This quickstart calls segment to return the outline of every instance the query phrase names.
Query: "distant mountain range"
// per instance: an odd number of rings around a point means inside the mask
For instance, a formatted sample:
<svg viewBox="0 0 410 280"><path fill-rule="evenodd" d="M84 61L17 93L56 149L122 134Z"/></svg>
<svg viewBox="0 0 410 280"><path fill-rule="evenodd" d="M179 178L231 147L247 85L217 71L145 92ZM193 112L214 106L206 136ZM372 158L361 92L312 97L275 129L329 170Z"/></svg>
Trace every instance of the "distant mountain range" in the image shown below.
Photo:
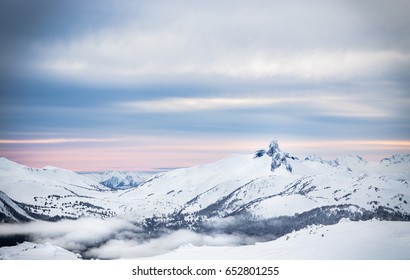
<svg viewBox="0 0 410 280"><path fill-rule="evenodd" d="M32 220L44 220L77 219L81 217L102 217L123 216L130 217L151 231L160 228L187 228L198 231L216 230L226 232L239 232L255 235L270 233L277 236L314 224L334 224L344 217L353 220L368 220L373 219L410 221L410 155L394 155L379 162L368 162L358 156L349 155L335 160L325 160L316 155L302 158L282 152L277 141L273 140L266 149L262 149L250 154L232 156L213 163L154 174L131 172L108 172L101 174L78 174L71 171L53 167L33 168L24 166L4 158L0 158L0 220L4 223L26 222Z"/></svg>

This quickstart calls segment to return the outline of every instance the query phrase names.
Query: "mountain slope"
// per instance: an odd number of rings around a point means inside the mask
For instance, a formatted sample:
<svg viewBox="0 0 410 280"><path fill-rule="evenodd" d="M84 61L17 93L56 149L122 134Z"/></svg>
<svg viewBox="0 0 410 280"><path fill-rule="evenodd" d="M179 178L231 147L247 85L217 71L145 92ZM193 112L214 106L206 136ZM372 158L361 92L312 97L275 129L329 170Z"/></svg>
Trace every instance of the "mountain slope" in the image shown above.
<svg viewBox="0 0 410 280"><path fill-rule="evenodd" d="M0 190L3 194L2 197L2 203L11 207L10 201L12 201L14 210L20 213L19 207L32 218L45 219L75 218L92 215L109 216L109 205L103 201L110 189L90 179L68 170L61 169L53 167L37 168L30 168L10 161L4 158L0 158ZM10 216L6 212L6 216Z"/></svg>
<svg viewBox="0 0 410 280"><path fill-rule="evenodd" d="M0 221L4 223L5 222L31 221L34 220L29 214L11 199L4 193L0 191Z"/></svg>

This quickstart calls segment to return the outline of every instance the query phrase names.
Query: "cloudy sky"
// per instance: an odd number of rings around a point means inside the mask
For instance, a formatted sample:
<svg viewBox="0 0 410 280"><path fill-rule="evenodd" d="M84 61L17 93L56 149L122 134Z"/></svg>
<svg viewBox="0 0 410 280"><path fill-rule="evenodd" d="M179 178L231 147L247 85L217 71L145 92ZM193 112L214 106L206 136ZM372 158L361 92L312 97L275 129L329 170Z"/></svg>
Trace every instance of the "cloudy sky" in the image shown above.
<svg viewBox="0 0 410 280"><path fill-rule="evenodd" d="M213 161L233 153L246 153L266 146L272 137L278 138L282 149L300 156L315 153L330 158L349 153L359 154L371 160L397 153L410 152L410 22L410 2L405 0L381 1L223 1L106 1L0 0L0 155L27 165L36 166L53 165L78 171L119 170L158 170L192 165Z"/></svg>

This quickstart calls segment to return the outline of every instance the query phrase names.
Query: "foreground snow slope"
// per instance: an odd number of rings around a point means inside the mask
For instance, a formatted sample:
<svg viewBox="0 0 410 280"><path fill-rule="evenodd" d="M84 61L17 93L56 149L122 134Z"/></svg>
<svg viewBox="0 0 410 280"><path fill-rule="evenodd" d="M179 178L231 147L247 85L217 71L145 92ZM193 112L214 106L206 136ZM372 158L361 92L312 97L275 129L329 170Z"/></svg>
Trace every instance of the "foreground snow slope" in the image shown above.
<svg viewBox="0 0 410 280"><path fill-rule="evenodd" d="M310 226L302 230L290 233L276 240L247 246L229 247L225 246L217 247L206 246L198 247L191 245L185 245L169 253L157 256L150 259L159 259L163 260L168 259L245 259L273 259L296 260L313 260L346 259L352 260L361 259L410 259L410 222L395 222L371 220L367 221L354 222L343 220L337 224L329 226Z"/></svg>
<svg viewBox="0 0 410 280"><path fill-rule="evenodd" d="M81 259L81 256L78 255L57 246L55 246L49 243L41 244L37 244L29 242L25 242L16 246L4 247L0 247L0 260L74 260Z"/></svg>

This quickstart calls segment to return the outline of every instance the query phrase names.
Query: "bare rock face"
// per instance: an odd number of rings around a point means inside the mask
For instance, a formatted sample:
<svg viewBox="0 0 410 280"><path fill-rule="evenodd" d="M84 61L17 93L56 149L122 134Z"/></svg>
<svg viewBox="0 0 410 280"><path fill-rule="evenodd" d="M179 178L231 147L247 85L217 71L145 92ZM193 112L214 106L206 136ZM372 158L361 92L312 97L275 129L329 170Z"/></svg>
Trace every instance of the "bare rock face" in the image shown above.
<svg viewBox="0 0 410 280"><path fill-rule="evenodd" d="M289 159L296 159L298 158L292 156L287 153L282 152L279 147L278 141L275 139L273 139L270 144L268 149L266 150L259 150L254 153L254 158L256 158L261 157L266 155L272 158L271 168L271 172L278 168L282 165L284 165L289 172L292 172L292 167L288 160Z"/></svg>

